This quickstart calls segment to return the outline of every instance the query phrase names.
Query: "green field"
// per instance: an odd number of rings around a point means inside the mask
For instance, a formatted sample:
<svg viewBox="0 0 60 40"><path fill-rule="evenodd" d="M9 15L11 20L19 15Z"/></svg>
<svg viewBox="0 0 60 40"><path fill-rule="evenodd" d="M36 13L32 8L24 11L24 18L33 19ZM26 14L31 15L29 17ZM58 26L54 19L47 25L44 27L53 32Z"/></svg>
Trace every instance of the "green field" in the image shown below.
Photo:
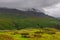
<svg viewBox="0 0 60 40"><path fill-rule="evenodd" d="M3 30L5 31L1 30L0 31L0 40L60 40L60 31L56 29L52 28L48 28L40 29L36 29L30 28L32 29L28 29L16 30L11 30L13 31L9 30Z"/></svg>

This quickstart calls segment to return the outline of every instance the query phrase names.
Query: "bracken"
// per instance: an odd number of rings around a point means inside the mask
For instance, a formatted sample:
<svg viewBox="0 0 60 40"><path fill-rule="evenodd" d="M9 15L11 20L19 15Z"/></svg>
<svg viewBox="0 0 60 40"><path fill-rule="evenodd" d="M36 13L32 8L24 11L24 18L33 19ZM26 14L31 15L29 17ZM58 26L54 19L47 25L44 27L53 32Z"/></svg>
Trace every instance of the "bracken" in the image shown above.
<svg viewBox="0 0 60 40"><path fill-rule="evenodd" d="M0 40L15 40L12 36L5 34L0 34Z"/></svg>

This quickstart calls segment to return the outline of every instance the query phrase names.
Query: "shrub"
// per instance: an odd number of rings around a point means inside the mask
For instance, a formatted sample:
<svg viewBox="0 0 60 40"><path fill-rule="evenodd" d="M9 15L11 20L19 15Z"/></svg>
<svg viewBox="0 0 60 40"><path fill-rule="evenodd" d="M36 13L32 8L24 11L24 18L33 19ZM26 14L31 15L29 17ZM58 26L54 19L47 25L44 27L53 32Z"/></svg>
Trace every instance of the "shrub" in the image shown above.
<svg viewBox="0 0 60 40"><path fill-rule="evenodd" d="M37 34L43 34L45 32L38 31L33 33Z"/></svg>
<svg viewBox="0 0 60 40"><path fill-rule="evenodd" d="M38 38L42 37L42 35L36 34L34 34L34 37Z"/></svg>
<svg viewBox="0 0 60 40"><path fill-rule="evenodd" d="M21 33L22 37L25 38L30 38L29 33Z"/></svg>
<svg viewBox="0 0 60 40"><path fill-rule="evenodd" d="M40 34L42 34L44 33L40 31L36 31L38 32L34 32L34 37L35 37L39 38L43 36Z"/></svg>
<svg viewBox="0 0 60 40"><path fill-rule="evenodd" d="M53 26L55 28L60 30L60 24L57 24Z"/></svg>
<svg viewBox="0 0 60 40"><path fill-rule="evenodd" d="M0 34L0 40L15 40L13 37L5 34Z"/></svg>
<svg viewBox="0 0 60 40"><path fill-rule="evenodd" d="M14 32L13 35L20 34L19 32Z"/></svg>
<svg viewBox="0 0 60 40"><path fill-rule="evenodd" d="M56 32L54 30L50 29L45 29L45 33L50 34L55 34Z"/></svg>

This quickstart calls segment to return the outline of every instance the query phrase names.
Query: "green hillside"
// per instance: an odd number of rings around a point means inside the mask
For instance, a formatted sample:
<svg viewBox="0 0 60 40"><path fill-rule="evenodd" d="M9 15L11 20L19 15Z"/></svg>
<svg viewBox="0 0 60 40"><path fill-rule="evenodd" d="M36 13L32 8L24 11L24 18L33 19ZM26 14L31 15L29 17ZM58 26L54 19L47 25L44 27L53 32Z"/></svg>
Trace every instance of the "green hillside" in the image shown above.
<svg viewBox="0 0 60 40"><path fill-rule="evenodd" d="M30 27L34 28L32 27L36 28L47 27L51 27L55 25L56 24L60 24L60 22L57 20L52 18L48 18L40 17L39 18L35 17L28 17L24 18L26 17L15 15L17 16L10 15L0 14L0 29L9 29L9 30L13 29L11 30L16 29L29 28L29 27L32 28Z"/></svg>
<svg viewBox="0 0 60 40"><path fill-rule="evenodd" d="M47 15L42 12L30 11L24 11L13 9L6 9L2 8L4 9L0 9L0 29L3 30L14 30L18 29L16 30L27 28L39 28L50 27L60 28L59 25L60 27L59 23L60 25L60 21L55 18L52 17ZM57 27L57 26L58 26L59 27Z"/></svg>
<svg viewBox="0 0 60 40"><path fill-rule="evenodd" d="M60 20L51 16L47 15L43 12L39 11L41 12L37 12L36 9L32 9L32 11L23 11L15 9L1 8L0 9L0 40L60 40ZM58 29L59 29L59 30L58 31Z"/></svg>

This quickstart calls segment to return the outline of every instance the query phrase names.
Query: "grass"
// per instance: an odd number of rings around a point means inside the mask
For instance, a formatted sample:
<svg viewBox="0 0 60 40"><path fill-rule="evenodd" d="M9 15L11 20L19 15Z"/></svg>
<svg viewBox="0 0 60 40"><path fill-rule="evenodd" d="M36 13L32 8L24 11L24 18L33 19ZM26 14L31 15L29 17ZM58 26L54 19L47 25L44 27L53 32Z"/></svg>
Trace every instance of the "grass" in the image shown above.
<svg viewBox="0 0 60 40"><path fill-rule="evenodd" d="M44 29L22 29L22 30L13 30L12 32L11 30L6 31L4 30L4 31L3 30L0 31L0 40L2 40L1 37L3 38L3 40L5 40L6 38L7 40L12 40L11 38L14 38L14 40L60 40L60 31L54 28L44 28ZM25 34L25 37L22 37L21 33L28 33L29 35L28 36ZM10 39L7 39L8 37L11 37ZM3 36L1 36L2 34ZM35 37L34 35L36 35ZM6 35L7 35L7 36ZM39 35L39 36L38 35ZM27 36L27 37L26 36ZM29 37L28 36L29 36Z"/></svg>

